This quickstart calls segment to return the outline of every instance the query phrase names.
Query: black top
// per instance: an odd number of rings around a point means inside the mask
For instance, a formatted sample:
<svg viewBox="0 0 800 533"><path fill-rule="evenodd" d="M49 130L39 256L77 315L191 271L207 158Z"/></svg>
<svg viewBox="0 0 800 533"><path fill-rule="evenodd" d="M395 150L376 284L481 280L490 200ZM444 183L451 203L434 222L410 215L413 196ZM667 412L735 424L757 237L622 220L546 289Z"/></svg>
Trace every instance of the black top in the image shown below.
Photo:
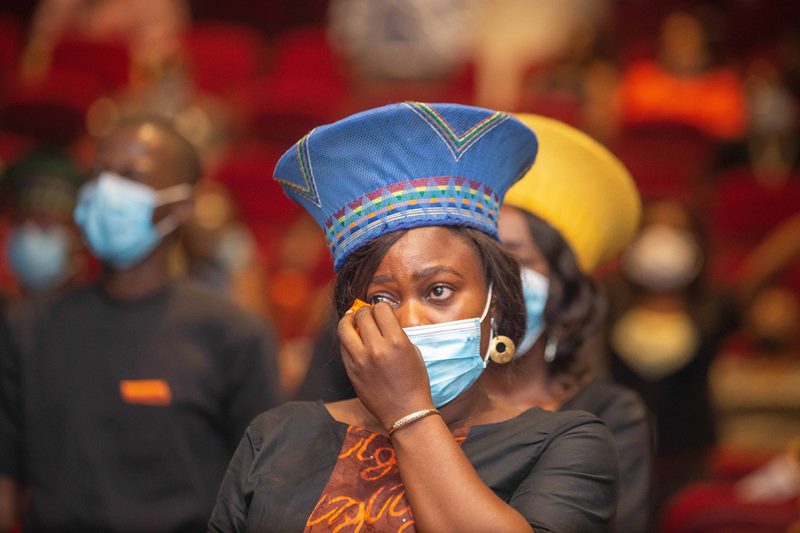
<svg viewBox="0 0 800 533"><path fill-rule="evenodd" d="M561 410L582 410L590 412L602 420L610 430L619 455L620 467L619 488L619 497L617 505L616 528L620 533L633 533L649 531L649 500L652 464L653 432L649 415L647 409L639 395L625 387L595 379L580 389L576 395L562 405Z"/></svg>
<svg viewBox="0 0 800 533"><path fill-rule="evenodd" d="M0 339L0 472L29 484L33 500L24 525L26 530L79 530L156 531L203 530L229 459L247 424L256 414L279 403L280 393L274 359L275 340L260 319L199 288L176 281L155 295L133 302L113 301L96 285L42 301L28 302L10 309Z"/></svg>
<svg viewBox="0 0 800 533"><path fill-rule="evenodd" d="M550 413L534 407L509 421L471 427L461 447L480 477L498 496L526 517L537 532L580 533L609 530L616 501L618 462L608 429L592 414L577 412ZM355 429L333 419L321 402L291 402L257 417L247 430L232 460L222 484L209 526L209 531L300 532L305 530L309 519L330 481L340 455L345 456L344 439ZM358 492L358 478L353 476L353 492Z"/></svg>

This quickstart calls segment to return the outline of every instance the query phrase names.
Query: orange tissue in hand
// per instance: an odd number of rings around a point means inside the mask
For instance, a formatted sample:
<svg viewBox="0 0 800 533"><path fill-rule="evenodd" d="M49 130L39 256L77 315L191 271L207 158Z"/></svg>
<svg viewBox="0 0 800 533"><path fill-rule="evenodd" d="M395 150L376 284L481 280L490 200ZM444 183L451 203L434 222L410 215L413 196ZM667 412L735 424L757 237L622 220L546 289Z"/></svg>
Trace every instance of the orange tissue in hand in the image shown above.
<svg viewBox="0 0 800 533"><path fill-rule="evenodd" d="M359 299L355 299L354 303L352 305L349 309L348 312L356 313L358 310L364 307L368 307L372 306L370 304Z"/></svg>
<svg viewBox="0 0 800 533"><path fill-rule="evenodd" d="M352 305L349 309L346 314L354 314L360 309L364 307L371 307L370 304L359 299L355 299L354 303ZM360 333L358 328L355 324L355 317L353 317L353 321L356 332Z"/></svg>

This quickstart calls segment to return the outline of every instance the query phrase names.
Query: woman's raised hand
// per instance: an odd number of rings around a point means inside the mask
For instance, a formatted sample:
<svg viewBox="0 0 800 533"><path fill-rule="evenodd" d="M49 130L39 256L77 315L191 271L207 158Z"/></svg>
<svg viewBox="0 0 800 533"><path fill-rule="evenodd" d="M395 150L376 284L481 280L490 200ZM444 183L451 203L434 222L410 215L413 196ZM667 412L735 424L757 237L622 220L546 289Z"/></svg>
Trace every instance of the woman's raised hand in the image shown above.
<svg viewBox="0 0 800 533"><path fill-rule="evenodd" d="M387 428L400 418L413 412L433 407L427 373L424 363L418 349L410 341L400 325L391 306L385 302L379 302L371 306L364 306L353 312L348 311L339 322L338 331L344 365L348 375L359 398L371 413Z"/></svg>

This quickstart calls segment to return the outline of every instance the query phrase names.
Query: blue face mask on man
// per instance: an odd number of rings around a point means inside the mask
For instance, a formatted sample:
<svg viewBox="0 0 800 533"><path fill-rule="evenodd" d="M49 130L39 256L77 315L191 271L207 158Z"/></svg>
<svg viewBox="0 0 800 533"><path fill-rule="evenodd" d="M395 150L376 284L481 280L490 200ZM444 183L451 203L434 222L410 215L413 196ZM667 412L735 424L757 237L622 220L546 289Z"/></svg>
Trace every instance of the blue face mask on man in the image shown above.
<svg viewBox="0 0 800 533"><path fill-rule="evenodd" d="M158 191L148 186L108 172L104 172L94 180L84 185L81 189L74 217L93 253L99 258L117 268L126 268L143 259L158 245L163 238L177 227L177 221L170 215L154 225L152 218L156 207L190 198L193 189L187 184L181 184Z"/></svg>
<svg viewBox="0 0 800 533"><path fill-rule="evenodd" d="M480 318L473 318L414 327L403 328L409 339L419 349L428 373L432 399L437 408L450 402L476 382L488 362L488 356L480 357L481 324L488 312L491 300L492 290L490 285L486 305Z"/></svg>
<svg viewBox="0 0 800 533"><path fill-rule="evenodd" d="M68 268L69 242L70 238L68 230L62 227L53 225L46 227L41 227L32 223L27 223L12 229L7 246L7 253L12 271L24 288L36 291L43 291L55 287L68 276Z"/></svg>
<svg viewBox="0 0 800 533"><path fill-rule="evenodd" d="M526 354L540 337L544 327L543 320L544 309L549 295L549 281L547 277L529 268L522 267L521 271L523 294L526 310L526 330L523 338L517 347L515 358Z"/></svg>

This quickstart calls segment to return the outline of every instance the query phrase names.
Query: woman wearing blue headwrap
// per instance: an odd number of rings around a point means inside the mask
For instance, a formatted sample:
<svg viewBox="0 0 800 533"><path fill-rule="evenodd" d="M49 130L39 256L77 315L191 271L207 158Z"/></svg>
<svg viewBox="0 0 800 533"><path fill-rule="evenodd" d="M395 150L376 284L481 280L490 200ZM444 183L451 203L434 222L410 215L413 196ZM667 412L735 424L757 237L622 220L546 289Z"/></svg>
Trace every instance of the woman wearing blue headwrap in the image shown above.
<svg viewBox="0 0 800 533"><path fill-rule="evenodd" d="M307 209L324 230L337 272L335 294L342 359L358 398L331 403L295 402L264 413L251 423L228 469L208 528L212 531L607 531L614 512L618 464L607 429L593 415L516 408L490 396L478 379L491 358L500 360L524 334L525 316L518 266L497 242L497 216L504 191L530 168L536 153L536 137L523 123L506 114L465 106L409 102L371 110L316 129L299 141L279 162L274 175L289 196ZM367 304L350 307L357 298Z"/></svg>

